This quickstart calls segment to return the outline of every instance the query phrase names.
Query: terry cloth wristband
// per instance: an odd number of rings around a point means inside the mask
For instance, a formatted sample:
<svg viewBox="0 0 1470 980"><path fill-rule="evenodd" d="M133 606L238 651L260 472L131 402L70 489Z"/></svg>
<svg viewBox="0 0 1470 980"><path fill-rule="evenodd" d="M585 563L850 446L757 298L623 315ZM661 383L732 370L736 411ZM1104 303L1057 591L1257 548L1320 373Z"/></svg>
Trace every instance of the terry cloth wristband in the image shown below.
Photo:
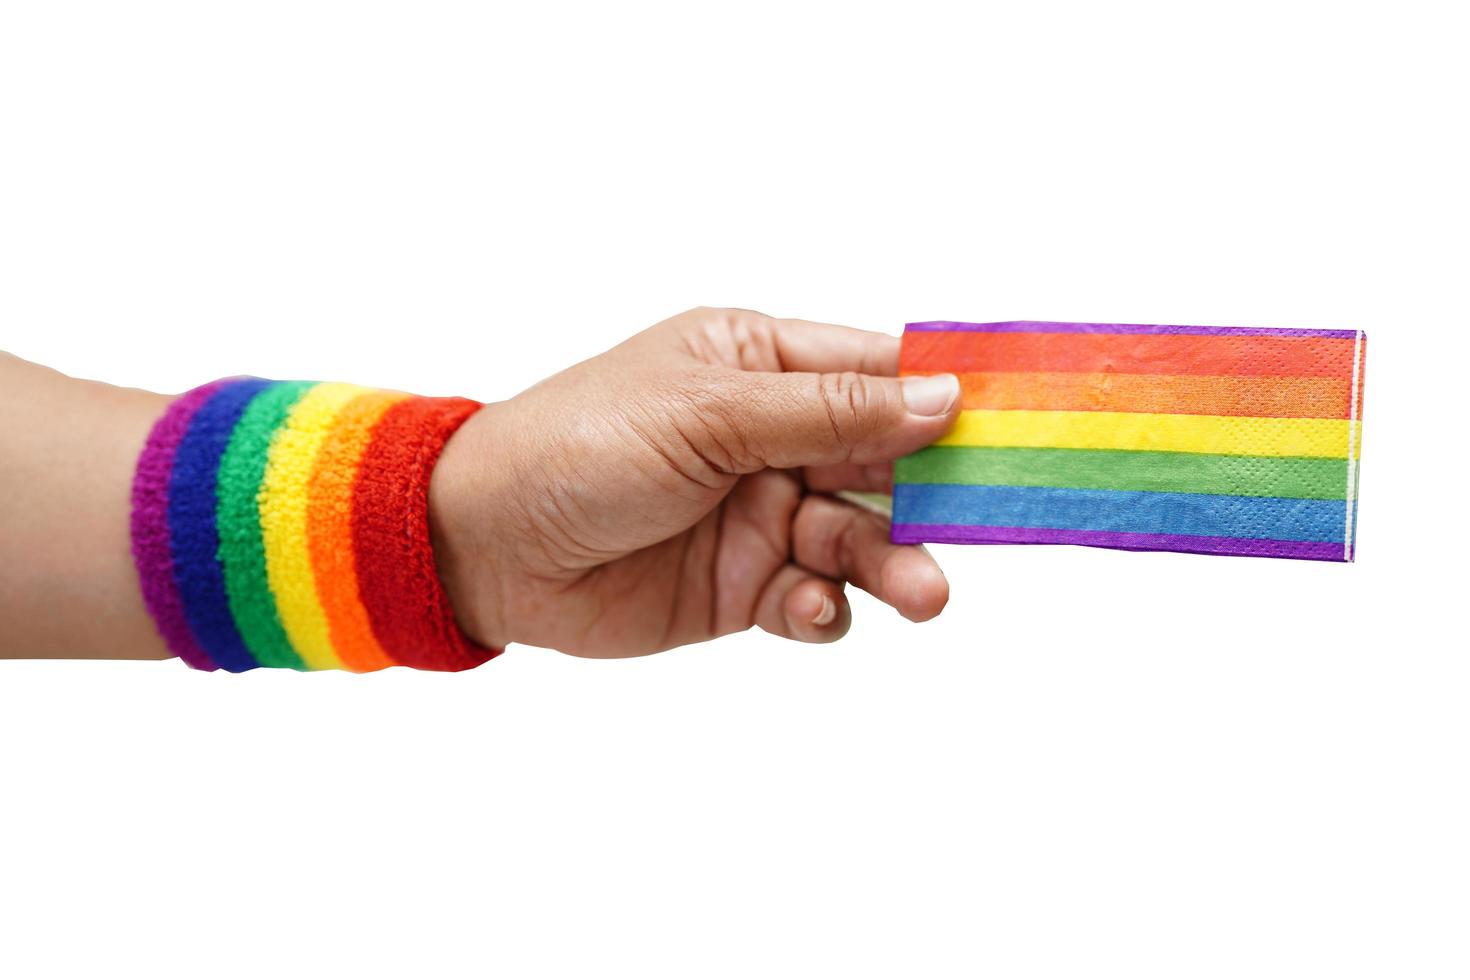
<svg viewBox="0 0 1470 980"><path fill-rule="evenodd" d="M1361 331L1036 322L966 323L944 321L908 324L902 343L901 374L955 373L961 381L964 408L955 427L935 444L896 463L892 537L895 542L1074 544L1111 548L1346 561L1354 560L1366 338Z"/></svg>
<svg viewBox="0 0 1470 980"><path fill-rule="evenodd" d="M481 405L464 398L427 398L342 384L236 378L213 382L177 398L153 427L136 466L132 495L132 542L145 602L170 650L193 668L239 672L259 666L367 671L398 665L437 670L460 670L478 666L500 652L476 645L459 630L436 572L428 533L429 476L447 439Z"/></svg>

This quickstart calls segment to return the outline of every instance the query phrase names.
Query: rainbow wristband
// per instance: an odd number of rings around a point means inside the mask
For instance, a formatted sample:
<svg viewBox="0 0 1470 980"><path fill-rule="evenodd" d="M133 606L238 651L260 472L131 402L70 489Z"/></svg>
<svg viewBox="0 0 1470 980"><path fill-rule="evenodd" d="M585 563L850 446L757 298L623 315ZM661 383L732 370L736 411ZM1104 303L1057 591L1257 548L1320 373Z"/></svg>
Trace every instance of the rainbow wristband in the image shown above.
<svg viewBox="0 0 1470 980"><path fill-rule="evenodd" d="M478 646L459 630L436 572L429 538L428 485L433 466L449 437L480 405L467 399L419 397L337 383L282 382L237 378L213 382L177 398L154 426L137 463L132 494L132 548L146 604L168 648L193 668L238 672L260 666L368 671L399 665L439 671L477 667L501 651Z"/></svg>

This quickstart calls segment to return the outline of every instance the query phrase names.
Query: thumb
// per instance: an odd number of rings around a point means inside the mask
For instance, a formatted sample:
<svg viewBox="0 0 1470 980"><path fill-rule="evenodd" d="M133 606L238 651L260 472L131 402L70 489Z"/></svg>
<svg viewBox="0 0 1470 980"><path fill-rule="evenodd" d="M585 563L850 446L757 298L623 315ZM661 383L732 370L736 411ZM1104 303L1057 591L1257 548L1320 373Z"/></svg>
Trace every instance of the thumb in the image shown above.
<svg viewBox="0 0 1470 980"><path fill-rule="evenodd" d="M961 405L959 380L952 374L895 378L846 372L821 374L742 372L730 379L719 399L721 428L730 428L728 445L741 447L734 462L739 469L782 468L850 462L861 464L886 462L915 451L943 436L957 418Z"/></svg>

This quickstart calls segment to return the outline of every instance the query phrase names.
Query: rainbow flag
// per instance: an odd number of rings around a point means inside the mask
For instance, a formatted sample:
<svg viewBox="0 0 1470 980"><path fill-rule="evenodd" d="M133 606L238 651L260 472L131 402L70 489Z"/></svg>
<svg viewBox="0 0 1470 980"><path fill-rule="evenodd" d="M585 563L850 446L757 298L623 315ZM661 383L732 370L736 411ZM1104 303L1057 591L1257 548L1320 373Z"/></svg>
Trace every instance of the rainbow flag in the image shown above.
<svg viewBox="0 0 1470 980"><path fill-rule="evenodd" d="M903 375L955 373L962 383L963 411L953 429L936 443L896 463L892 537L895 542L1075 544L1110 548L1347 561L1354 558L1366 340L1363 331L1017 321L983 324L939 321L908 324L904 334L900 370Z"/></svg>

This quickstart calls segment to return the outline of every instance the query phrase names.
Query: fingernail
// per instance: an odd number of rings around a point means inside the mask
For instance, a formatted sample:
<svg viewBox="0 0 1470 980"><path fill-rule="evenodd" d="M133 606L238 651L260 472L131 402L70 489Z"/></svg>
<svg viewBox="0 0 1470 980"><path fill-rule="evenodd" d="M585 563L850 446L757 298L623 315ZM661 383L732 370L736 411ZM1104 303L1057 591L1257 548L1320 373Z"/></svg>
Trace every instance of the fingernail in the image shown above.
<svg viewBox="0 0 1470 980"><path fill-rule="evenodd" d="M812 620L813 625L820 626L824 626L830 623L835 619L837 612L835 604L831 598L823 595L821 608L816 616Z"/></svg>
<svg viewBox="0 0 1470 980"><path fill-rule="evenodd" d="M960 385L957 377L951 374L929 376L909 376L901 379L901 390L906 409L912 414L928 417L945 415L960 394Z"/></svg>

